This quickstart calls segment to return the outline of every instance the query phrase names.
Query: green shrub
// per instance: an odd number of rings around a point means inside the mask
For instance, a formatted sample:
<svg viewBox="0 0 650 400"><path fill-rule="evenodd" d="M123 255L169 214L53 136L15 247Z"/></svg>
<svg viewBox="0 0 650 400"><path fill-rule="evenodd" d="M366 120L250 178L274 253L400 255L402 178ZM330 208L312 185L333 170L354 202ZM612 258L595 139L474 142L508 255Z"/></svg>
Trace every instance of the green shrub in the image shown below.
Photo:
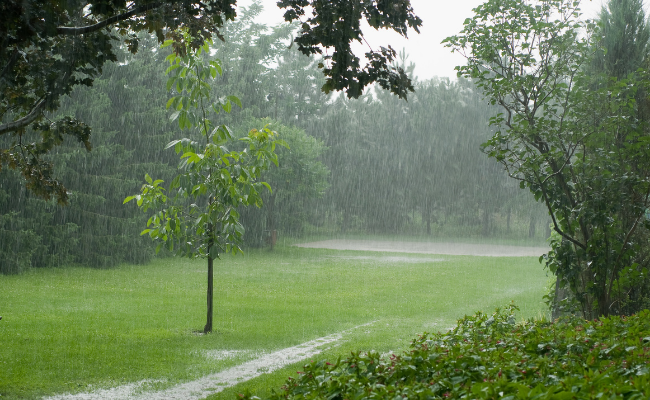
<svg viewBox="0 0 650 400"><path fill-rule="evenodd" d="M411 349L403 354L384 357L375 352L359 352L332 364L325 361L307 363L296 379L290 378L279 392L274 392L271 399L403 399L598 399L624 398L629 399L647 399L650 395L649 367L650 353L650 312L646 310L629 317L614 317L593 321L587 321L574 318L551 323L547 321L529 321L516 324L514 313L518 308L512 305L491 315L480 313L460 319L456 327L448 332L422 335L412 342ZM248 394L243 398L253 398Z"/></svg>

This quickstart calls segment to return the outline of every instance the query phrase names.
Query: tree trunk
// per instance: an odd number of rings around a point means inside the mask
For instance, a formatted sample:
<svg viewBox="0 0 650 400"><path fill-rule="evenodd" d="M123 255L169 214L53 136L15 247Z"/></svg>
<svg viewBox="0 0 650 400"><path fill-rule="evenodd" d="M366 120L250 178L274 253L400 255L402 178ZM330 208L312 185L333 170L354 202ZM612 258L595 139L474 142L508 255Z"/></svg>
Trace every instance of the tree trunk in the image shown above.
<svg viewBox="0 0 650 400"><path fill-rule="evenodd" d="M426 231L427 235L431 236L431 211L428 199L426 201L425 199L424 212L424 216L426 223Z"/></svg>
<svg viewBox="0 0 650 400"><path fill-rule="evenodd" d="M211 253L212 246L214 245L212 236L214 228L213 223L209 223L207 228L209 237L207 247L208 274L207 279L207 313L206 324L204 328L204 333L208 333L212 332L213 326L213 259ZM212 204L212 198L210 198L209 203Z"/></svg>
<svg viewBox="0 0 650 400"><path fill-rule="evenodd" d="M535 220L534 216L531 215L530 219L529 228L529 234L528 232L529 238L534 238L536 233Z"/></svg>
<svg viewBox="0 0 650 400"><path fill-rule="evenodd" d="M552 307L552 317L551 315L552 320L555 320L563 314L560 310L560 303L566 296L566 290L560 287L559 278L556 277L555 289L555 293L553 302Z"/></svg>
<svg viewBox="0 0 650 400"><path fill-rule="evenodd" d="M611 304L607 288L607 279L598 279L601 281L596 283L599 288L599 293L597 297L598 305L598 309L599 315L596 317L608 317L610 314L610 308Z"/></svg>
<svg viewBox="0 0 650 400"><path fill-rule="evenodd" d="M267 229L269 233L269 240L270 250L273 250L274 246L274 232L276 231L275 210L275 193L270 195L269 200L267 204Z"/></svg>
<svg viewBox="0 0 650 400"><path fill-rule="evenodd" d="M483 217L483 224L482 222L483 228L483 235L486 236L489 234L489 228L490 214L488 211L487 207L484 208Z"/></svg>
<svg viewBox="0 0 650 400"><path fill-rule="evenodd" d="M206 324L204 328L204 333L208 333L212 332L213 326L213 258L208 254L208 268L207 301L207 320Z"/></svg>
<svg viewBox="0 0 650 400"><path fill-rule="evenodd" d="M347 213L348 215L348 210L344 209L342 212L341 232L344 233L346 233L349 227L349 219Z"/></svg>
<svg viewBox="0 0 650 400"><path fill-rule="evenodd" d="M507 214L506 225L507 223L506 232L509 234L511 231L511 225L510 227L511 219L511 209L509 206L507 209Z"/></svg>

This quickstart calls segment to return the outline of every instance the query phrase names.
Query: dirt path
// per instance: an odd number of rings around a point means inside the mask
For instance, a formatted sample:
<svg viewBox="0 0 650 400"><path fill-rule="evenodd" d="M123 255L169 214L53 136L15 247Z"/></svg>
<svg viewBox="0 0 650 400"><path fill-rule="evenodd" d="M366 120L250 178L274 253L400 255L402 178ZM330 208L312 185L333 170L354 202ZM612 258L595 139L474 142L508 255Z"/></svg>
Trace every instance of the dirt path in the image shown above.
<svg viewBox="0 0 650 400"><path fill-rule="evenodd" d="M189 382L184 383L161 391L148 391L147 386L165 381L146 380L121 386L115 388L98 390L89 393L67 394L45 397L49 400L199 400L242 382L252 379L265 373L269 373L286 366L314 356L336 344L347 333L355 329L373 324L372 322L348 330L323 337L271 353L229 369Z"/></svg>
<svg viewBox="0 0 650 400"><path fill-rule="evenodd" d="M463 255L482 256L511 257L534 256L539 257L550 249L543 247L499 245L458 243L409 242L397 241L353 240L326 240L321 241L294 245L298 247L344 250L376 251L387 252L414 253L448 255Z"/></svg>

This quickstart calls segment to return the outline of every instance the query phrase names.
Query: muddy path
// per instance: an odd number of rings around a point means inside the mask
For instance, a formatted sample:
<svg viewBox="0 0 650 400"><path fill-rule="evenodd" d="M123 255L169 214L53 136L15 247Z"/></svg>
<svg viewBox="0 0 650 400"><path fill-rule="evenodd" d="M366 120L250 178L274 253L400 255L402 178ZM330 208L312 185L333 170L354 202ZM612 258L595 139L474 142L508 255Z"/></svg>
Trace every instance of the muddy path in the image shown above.
<svg viewBox="0 0 650 400"><path fill-rule="evenodd" d="M294 245L297 247L314 248L320 248L340 250L374 251L379 252L413 253L447 255L462 255L481 256L504 257L517 257L534 256L538 257L550 250L544 247L500 245L484 244L456 243L417 242L395 241L361 240L345 240L337 239L298 244Z"/></svg>

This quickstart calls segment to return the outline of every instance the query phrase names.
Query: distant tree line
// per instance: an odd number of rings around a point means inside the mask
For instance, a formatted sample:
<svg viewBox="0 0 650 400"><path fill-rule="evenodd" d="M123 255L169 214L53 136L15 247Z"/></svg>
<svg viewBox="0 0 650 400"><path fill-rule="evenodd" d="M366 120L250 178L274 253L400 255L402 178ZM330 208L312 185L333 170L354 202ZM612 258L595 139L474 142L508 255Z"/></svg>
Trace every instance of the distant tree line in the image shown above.
<svg viewBox="0 0 650 400"><path fill-rule="evenodd" d="M263 8L256 3L220 30L227 40L214 42L212 56L220 59L224 70L213 87L213 96L236 95L244 107L223 115L222 121L241 137L253 126L266 125L278 132L290 149L278 148L279 167L270 169L262 178L270 183L274 192L263 194L264 208L241 211L247 244L257 246L274 230L283 235L326 233L417 234L471 236L502 234L545 236L547 221L543 211L520 192L502 169L480 152L480 147L493 133L487 122L494 110L479 95L472 81L440 79L413 81L415 90L405 102L379 89L353 99L321 92L325 80L316 60L303 55L290 45L296 27L285 25L269 29L253 21ZM144 263L155 253L149 239L138 236L146 222L135 206L122 205L124 198L138 191L145 173L167 180L175 174L178 159L172 150L163 150L166 143L181 136L164 107L168 95L165 85L166 49L160 49L155 38L140 33L138 53L132 55L125 46L116 48L117 61L106 63L102 75L96 78L92 87L79 87L63 100L58 112L46 117L52 119L69 116L93 127L93 152L65 143L54 148L46 158L54 163L56 177L66 183L69 205L65 207L40 199L24 189L19 173L5 168L0 171L0 272L13 274L31 267L82 265L105 268L122 262ZM403 54L399 66L412 73Z"/></svg>
<svg viewBox="0 0 650 400"><path fill-rule="evenodd" d="M332 102L323 116L305 121L306 130L325 142L328 149L325 162L332 172L330 189L318 203L323 223L332 225L342 232L361 232L394 234L415 233L433 235L482 236L505 234L514 229L527 229L531 217L534 225L542 226L543 215L533 202L521 197L517 187L498 165L482 156L480 146L491 134L487 122L492 111L483 101L471 82L464 80L435 79L415 83L415 91L408 102L396 101L379 91L366 95L359 101L352 101L339 97Z"/></svg>

